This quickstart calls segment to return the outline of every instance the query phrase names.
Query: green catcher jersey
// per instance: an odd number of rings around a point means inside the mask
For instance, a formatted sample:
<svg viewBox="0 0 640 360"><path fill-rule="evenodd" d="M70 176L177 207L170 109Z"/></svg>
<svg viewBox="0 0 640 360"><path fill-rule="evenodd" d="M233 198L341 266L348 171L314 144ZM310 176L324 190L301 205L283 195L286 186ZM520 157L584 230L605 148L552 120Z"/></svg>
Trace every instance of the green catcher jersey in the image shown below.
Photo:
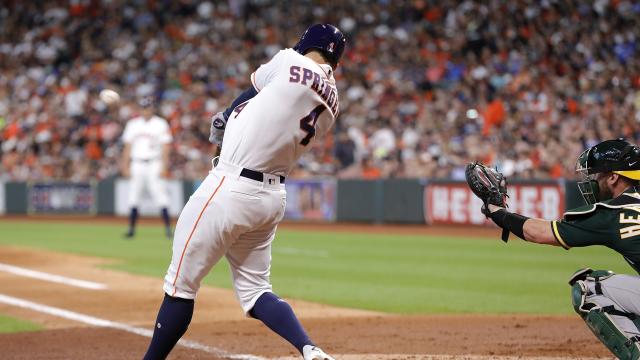
<svg viewBox="0 0 640 360"><path fill-rule="evenodd" d="M562 220L551 222L552 231L557 241L566 249L573 247L581 247L593 245L602 245L610 248L620 253L631 266L640 274L640 195L637 188L630 188L618 197L598 203L577 208L566 212Z"/></svg>

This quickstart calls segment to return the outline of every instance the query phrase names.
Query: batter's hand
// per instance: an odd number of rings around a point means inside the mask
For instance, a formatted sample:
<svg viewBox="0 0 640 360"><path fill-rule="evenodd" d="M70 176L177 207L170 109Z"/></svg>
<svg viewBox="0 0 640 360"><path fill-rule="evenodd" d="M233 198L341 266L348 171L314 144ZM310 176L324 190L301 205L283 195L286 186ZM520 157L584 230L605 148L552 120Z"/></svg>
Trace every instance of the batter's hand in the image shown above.
<svg viewBox="0 0 640 360"><path fill-rule="evenodd" d="M209 141L214 144L221 146L222 144L224 133L226 126L227 120L226 120L223 112L219 112L212 116L211 121Z"/></svg>

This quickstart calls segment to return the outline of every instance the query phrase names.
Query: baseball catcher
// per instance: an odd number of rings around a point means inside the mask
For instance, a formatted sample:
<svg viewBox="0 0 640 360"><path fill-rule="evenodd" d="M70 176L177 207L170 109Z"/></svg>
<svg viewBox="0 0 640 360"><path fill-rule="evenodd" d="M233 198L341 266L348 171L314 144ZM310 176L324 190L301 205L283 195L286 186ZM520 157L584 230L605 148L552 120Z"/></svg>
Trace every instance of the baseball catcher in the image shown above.
<svg viewBox="0 0 640 360"><path fill-rule="evenodd" d="M479 163L469 164L467 168L467 180L473 192L483 200L482 212L507 233L512 233L525 241L562 247L567 249L601 244L618 252L636 272L640 273L640 195L639 191L640 169L640 148L621 139L604 141L584 151L577 160L576 170L581 177L578 187L587 205L566 212L562 219L550 221L530 218L508 211L503 202L506 196L506 186L502 174ZM610 271L585 268L575 272L570 279L572 301L574 308L599 340L619 359L640 359L640 276L635 275L615 274Z"/></svg>

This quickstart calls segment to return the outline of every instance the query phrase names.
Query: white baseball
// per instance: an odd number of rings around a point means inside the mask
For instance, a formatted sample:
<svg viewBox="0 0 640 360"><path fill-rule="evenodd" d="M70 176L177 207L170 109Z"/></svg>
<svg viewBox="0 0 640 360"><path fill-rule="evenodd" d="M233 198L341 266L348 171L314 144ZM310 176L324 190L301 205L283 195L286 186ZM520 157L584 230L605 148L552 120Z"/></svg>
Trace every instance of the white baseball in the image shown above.
<svg viewBox="0 0 640 360"><path fill-rule="evenodd" d="M104 102L105 104L110 105L119 102L120 98L119 94L115 91L110 89L102 89L104 90L100 91L99 96L100 100Z"/></svg>

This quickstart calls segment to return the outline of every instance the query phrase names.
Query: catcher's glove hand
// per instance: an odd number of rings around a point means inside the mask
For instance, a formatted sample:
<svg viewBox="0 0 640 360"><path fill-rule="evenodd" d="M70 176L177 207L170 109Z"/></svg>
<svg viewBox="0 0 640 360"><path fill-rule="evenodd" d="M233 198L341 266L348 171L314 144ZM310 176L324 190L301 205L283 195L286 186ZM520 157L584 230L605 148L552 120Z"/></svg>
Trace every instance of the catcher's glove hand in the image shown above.
<svg viewBox="0 0 640 360"><path fill-rule="evenodd" d="M214 144L221 146L222 144L224 133L226 127L227 121L225 117L223 112L219 112L212 116L211 121L209 141Z"/></svg>
<svg viewBox="0 0 640 360"><path fill-rule="evenodd" d="M465 178L470 188L475 195L483 201L482 212L485 216L489 217L490 213L489 204L504 208L507 208L506 200L508 196L506 179L503 174L496 170L486 166L479 162L467 164L465 171ZM505 230L502 235L502 240L507 241L508 235L508 231Z"/></svg>

